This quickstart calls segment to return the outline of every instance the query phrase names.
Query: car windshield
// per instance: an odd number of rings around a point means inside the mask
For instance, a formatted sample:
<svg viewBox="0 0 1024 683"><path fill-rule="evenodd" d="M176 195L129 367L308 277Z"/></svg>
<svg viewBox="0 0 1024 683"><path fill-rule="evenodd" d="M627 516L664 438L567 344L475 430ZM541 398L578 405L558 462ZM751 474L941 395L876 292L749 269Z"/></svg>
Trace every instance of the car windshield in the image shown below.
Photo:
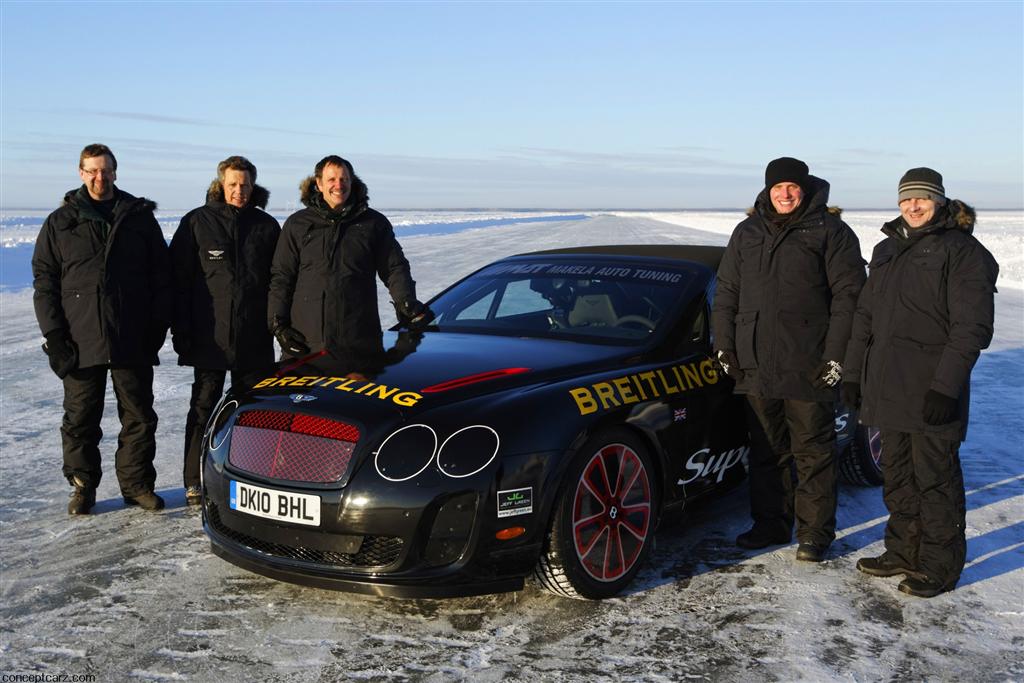
<svg viewBox="0 0 1024 683"><path fill-rule="evenodd" d="M685 264L638 264L633 261L611 261L544 259L519 260L496 263L481 270L444 292L429 305L435 314L434 324L442 331L481 333L512 336L560 338L630 345L643 343L659 330L672 324L682 307L696 288L697 273L686 268Z"/></svg>

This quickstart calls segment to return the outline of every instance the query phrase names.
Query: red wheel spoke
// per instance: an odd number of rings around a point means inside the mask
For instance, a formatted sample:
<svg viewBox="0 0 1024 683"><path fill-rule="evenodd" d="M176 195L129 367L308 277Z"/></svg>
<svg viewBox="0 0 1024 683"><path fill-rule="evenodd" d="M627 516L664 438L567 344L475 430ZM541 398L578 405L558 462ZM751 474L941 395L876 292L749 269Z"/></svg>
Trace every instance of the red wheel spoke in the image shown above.
<svg viewBox="0 0 1024 683"><path fill-rule="evenodd" d="M643 468L638 465L635 469L632 477L628 484L623 488L621 489L622 493L622 498L624 499L632 489L634 485L640 477L643 472Z"/></svg>
<svg viewBox="0 0 1024 683"><path fill-rule="evenodd" d="M636 529L632 524L627 521L621 522L621 527L623 527L638 540L642 543L646 538L647 535L646 530L647 525L645 519L645 529Z"/></svg>
<svg viewBox="0 0 1024 683"><path fill-rule="evenodd" d="M584 527L589 525L599 519L603 516L604 512L603 511L588 517L574 522L574 533L578 533L578 531Z"/></svg>
<svg viewBox="0 0 1024 683"><path fill-rule="evenodd" d="M612 579L617 578L627 571L626 561L624 555L622 543L618 530L618 524L612 529L609 546L614 546L614 551L619 562L617 571L613 571L607 564L605 570L606 578Z"/></svg>
<svg viewBox="0 0 1024 683"><path fill-rule="evenodd" d="M582 561L594 548L601 539L603 537L608 533L608 528L606 525L600 533L596 534L589 545L584 549L579 549L579 541L577 535L577 546L580 558Z"/></svg>
<svg viewBox="0 0 1024 683"><path fill-rule="evenodd" d="M611 496L615 493L611 487L608 477L603 455L605 448L599 457L594 460L595 466L600 469L601 478L606 492L605 497Z"/></svg>
<svg viewBox="0 0 1024 683"><path fill-rule="evenodd" d="M602 506L603 510L607 510L607 495L603 495L595 489L593 487L591 483L585 478L582 481L582 485L590 492L591 496L595 498Z"/></svg>

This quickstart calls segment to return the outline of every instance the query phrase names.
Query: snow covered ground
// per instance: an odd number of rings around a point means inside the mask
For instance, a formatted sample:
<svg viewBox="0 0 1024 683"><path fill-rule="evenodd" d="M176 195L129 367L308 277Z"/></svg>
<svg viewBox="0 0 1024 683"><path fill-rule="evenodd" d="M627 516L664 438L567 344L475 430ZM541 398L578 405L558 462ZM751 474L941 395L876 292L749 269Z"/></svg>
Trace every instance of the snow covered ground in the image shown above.
<svg viewBox="0 0 1024 683"><path fill-rule="evenodd" d="M159 491L169 504L160 515L123 507L111 468L118 426L113 395L107 395L102 448L106 470L94 516L70 519L64 510L69 490L60 473L61 386L46 365L28 291L9 289L0 294L0 674L95 674L98 680L322 680L640 681L943 680L1007 681L1024 679L1024 396L1024 219L1020 212L982 212L977 234L1001 262L995 340L974 371L971 435L961 451L968 493L968 564L957 591L925 601L896 592L897 579L870 579L853 568L858 556L879 554L886 515L879 489L843 488L840 501L839 535L830 560L819 565L794 562L794 546L766 552L740 551L731 542L748 524L745 488L699 509L659 533L654 554L628 593L611 601L587 602L556 598L531 585L520 593L441 601L381 599L303 588L249 574L212 556L196 510L186 508L180 483L180 457L191 372L176 365L168 342L156 374ZM403 222L393 216L423 298L491 259L522 251L580 244L673 242L723 245L741 212L596 212L561 222L502 223L521 214L490 212L493 226L402 238ZM890 213L849 212L843 216L855 228L868 255ZM4 218L0 244L31 244L39 225ZM403 225L475 223L482 215L443 213ZM382 319L394 320L382 294ZM169 235L176 219L166 215L162 221Z"/></svg>

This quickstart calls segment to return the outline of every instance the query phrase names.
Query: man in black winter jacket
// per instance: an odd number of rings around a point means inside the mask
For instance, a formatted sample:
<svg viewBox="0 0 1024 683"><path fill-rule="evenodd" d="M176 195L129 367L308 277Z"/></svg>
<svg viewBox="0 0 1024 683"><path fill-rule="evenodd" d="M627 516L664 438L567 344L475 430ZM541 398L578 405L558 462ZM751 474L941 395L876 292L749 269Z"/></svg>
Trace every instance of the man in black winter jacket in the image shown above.
<svg viewBox="0 0 1024 683"><path fill-rule="evenodd" d="M63 205L47 217L38 236L32 260L35 310L52 370L64 381L64 412L62 424L63 474L74 488L68 507L69 514L87 514L93 506L102 471L98 445L102 435L100 428L108 370L112 377L121 425L114 465L124 502L151 510L161 510L165 502L154 492L156 473L153 466L157 417L153 409L153 366L159 363L157 354L164 341L170 318L170 273L167 246L154 215L155 203L123 192L115 186L117 162L107 146L95 144L83 148L78 169L84 186L65 195Z"/></svg>
<svg viewBox="0 0 1024 683"><path fill-rule="evenodd" d="M206 204L184 215L170 245L176 296L172 329L174 347L179 356L179 364L195 367L190 406L186 421L183 476L187 503L198 505L201 499L199 462L204 430L212 411L223 391L226 373L230 369L233 388L249 385L274 361L273 339L265 324L272 258L280 231L278 221L264 211L270 192L256 184L257 168L243 156L232 156L219 163L216 178L207 189Z"/></svg>
<svg viewBox="0 0 1024 683"><path fill-rule="evenodd" d="M981 350L988 346L993 335L994 295L999 265L972 234L976 212L961 201L947 201L941 175L928 167L908 170L899 183L900 217L882 226L886 238L873 250L869 278L859 299L852 335L845 358L844 399L852 407L862 400L860 422L880 428L882 444L883 496L890 515L885 534L885 554L858 560L857 568L873 576L907 575L898 589L918 597L931 597L955 588L965 563L965 493L958 446L967 434L970 374Z"/></svg>
<svg viewBox="0 0 1024 683"><path fill-rule="evenodd" d="M834 453L834 405L857 298L866 276L857 237L839 217L839 210L828 207L829 183L813 176L804 162L786 156L767 164L764 187L747 219L737 225L719 267L712 317L716 355L723 369L736 383L736 392L747 396L750 438L750 497L753 528L737 537L737 546L751 549L789 543L795 520L799 560L821 562L835 536L837 475ZM795 465L797 481L794 491L791 468Z"/></svg>
<svg viewBox="0 0 1024 683"><path fill-rule="evenodd" d="M332 155L321 160L315 167L315 174L300 183L301 198L306 207L286 219L273 261L268 313L268 322L286 357L297 357L325 349L341 354L371 354L382 345L382 333L377 304L376 277L380 278L389 290L400 321L413 329L427 324L432 316L427 308L417 300L408 262L386 217L369 207L367 189L346 159Z"/></svg>

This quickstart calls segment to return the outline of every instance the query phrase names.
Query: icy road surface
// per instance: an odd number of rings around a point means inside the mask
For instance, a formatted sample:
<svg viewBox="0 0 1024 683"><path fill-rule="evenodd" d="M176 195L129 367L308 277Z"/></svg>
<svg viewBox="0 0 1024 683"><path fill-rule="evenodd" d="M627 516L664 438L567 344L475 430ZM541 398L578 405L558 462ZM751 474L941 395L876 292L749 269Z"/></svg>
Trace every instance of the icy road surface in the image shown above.
<svg viewBox="0 0 1024 683"><path fill-rule="evenodd" d="M250 574L212 556L196 510L186 508L180 486L181 448L192 371L176 366L169 342L162 351L155 389L158 415L158 488L169 508L158 515L122 506L111 467L117 427L114 399L108 394L103 429L104 476L94 516L70 519L65 510L69 488L60 475L61 386L44 361L29 292L2 292L0 482L0 674L96 674L96 680L211 681L376 680L415 681L645 681L946 680L1007 681L1024 679L1024 401L1024 292L1019 288L1024 239L1020 214L984 215L978 234L1005 267L997 302L996 338L974 372L971 435L961 451L968 493L968 564L957 591L927 601L897 592L898 579L869 578L853 568L858 556L880 554L885 512L878 489L843 488L840 499L839 534L829 560L819 565L794 562L794 545L764 553L737 550L731 540L748 526L745 488L692 512L688 518L659 532L655 551L628 594L601 603L558 599L530 585L522 593L440 601L379 599L298 587ZM573 244L668 242L723 244L740 213L606 214L569 222L505 226L402 240L423 297L490 260L512 253ZM869 254L883 216L847 214ZM382 318L394 320L382 295Z"/></svg>

